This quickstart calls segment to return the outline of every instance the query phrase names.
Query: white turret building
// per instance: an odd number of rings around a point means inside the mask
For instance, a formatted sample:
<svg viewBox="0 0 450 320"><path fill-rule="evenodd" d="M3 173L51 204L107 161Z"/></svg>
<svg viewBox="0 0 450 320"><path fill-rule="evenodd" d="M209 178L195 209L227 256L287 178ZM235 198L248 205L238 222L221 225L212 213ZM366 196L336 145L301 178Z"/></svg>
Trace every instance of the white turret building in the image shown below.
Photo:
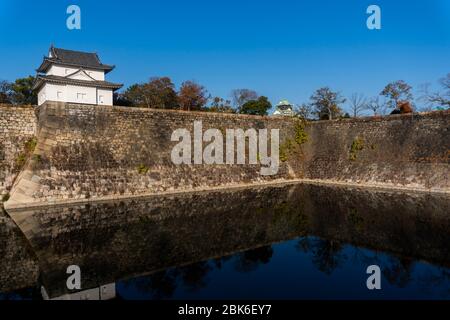
<svg viewBox="0 0 450 320"><path fill-rule="evenodd" d="M43 61L37 70L38 73L33 88L38 94L38 106L47 101L52 101L113 106L113 92L122 87L122 84L112 83L105 80L105 74L113 70L114 66L101 63L97 54L56 48L51 46L49 50L48 56L44 57Z"/></svg>

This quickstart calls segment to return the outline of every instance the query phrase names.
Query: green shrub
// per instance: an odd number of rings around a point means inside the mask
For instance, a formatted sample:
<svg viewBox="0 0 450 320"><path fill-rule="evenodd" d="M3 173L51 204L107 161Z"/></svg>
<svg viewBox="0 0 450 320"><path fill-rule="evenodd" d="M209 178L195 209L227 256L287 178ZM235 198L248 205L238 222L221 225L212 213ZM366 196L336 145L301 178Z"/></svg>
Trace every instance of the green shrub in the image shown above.
<svg viewBox="0 0 450 320"><path fill-rule="evenodd" d="M364 149L364 140L361 138L357 137L352 143L351 147L350 148L350 155L349 159L352 161L355 161L357 157L357 153L362 150Z"/></svg>
<svg viewBox="0 0 450 320"><path fill-rule="evenodd" d="M290 139L286 139L286 140L279 148L279 157L280 161L284 162L288 160L288 156L291 150L292 146L292 142Z"/></svg>
<svg viewBox="0 0 450 320"><path fill-rule="evenodd" d="M10 194L8 193L4 195L3 194L2 201L3 202L5 202L9 200L10 196Z"/></svg>
<svg viewBox="0 0 450 320"><path fill-rule="evenodd" d="M295 139L294 137L295 142L299 145L301 145L306 142L307 142L308 138L307 134L305 131L306 122L303 120L298 119L295 125Z"/></svg>
<svg viewBox="0 0 450 320"><path fill-rule="evenodd" d="M33 153L37 144L37 139L36 137L32 137L26 142L25 143L25 149L28 154L29 154Z"/></svg>
<svg viewBox="0 0 450 320"><path fill-rule="evenodd" d="M295 146L294 143L299 146L303 144L308 141L308 136L306 132L305 131L306 122L304 120L300 119L296 119L296 122L294 128L295 131L293 139L287 138L284 143L280 145L279 152L279 157L280 161L284 162L288 160L289 155L293 150Z"/></svg>
<svg viewBox="0 0 450 320"><path fill-rule="evenodd" d="M27 159L27 157L25 153L20 153L17 157L15 161L16 167L16 168L20 170L25 164Z"/></svg>
<svg viewBox="0 0 450 320"><path fill-rule="evenodd" d="M149 171L149 167L145 166L147 165L141 164L140 164L137 168L138 173L141 174L145 174Z"/></svg>
<svg viewBox="0 0 450 320"><path fill-rule="evenodd" d="M33 137L29 139L24 143L24 151L20 153L19 154L15 160L16 170L21 170L25 164L27 160L35 150L37 143L37 137Z"/></svg>

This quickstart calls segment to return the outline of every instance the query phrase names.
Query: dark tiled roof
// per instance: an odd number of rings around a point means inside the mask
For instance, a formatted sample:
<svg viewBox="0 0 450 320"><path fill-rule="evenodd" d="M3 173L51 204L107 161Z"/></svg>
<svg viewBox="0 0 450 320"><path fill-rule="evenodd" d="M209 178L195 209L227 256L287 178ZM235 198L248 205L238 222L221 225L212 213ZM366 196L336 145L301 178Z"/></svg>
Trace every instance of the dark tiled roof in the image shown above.
<svg viewBox="0 0 450 320"><path fill-rule="evenodd" d="M35 82L33 86L33 90L37 90L46 82L56 83L63 84L70 84L74 85L94 87L103 88L107 88L115 90L121 88L123 84L114 83L106 81L100 81L98 80L92 81L73 79L68 78L60 76L50 75L38 75Z"/></svg>
<svg viewBox="0 0 450 320"><path fill-rule="evenodd" d="M102 64L99 59L97 53L92 53L77 51L55 48L52 46L49 51L51 55L48 57L44 57L44 60L41 65L37 70L39 72L45 72L52 63L65 65L72 66L103 70L106 72L108 72L115 68L113 65Z"/></svg>

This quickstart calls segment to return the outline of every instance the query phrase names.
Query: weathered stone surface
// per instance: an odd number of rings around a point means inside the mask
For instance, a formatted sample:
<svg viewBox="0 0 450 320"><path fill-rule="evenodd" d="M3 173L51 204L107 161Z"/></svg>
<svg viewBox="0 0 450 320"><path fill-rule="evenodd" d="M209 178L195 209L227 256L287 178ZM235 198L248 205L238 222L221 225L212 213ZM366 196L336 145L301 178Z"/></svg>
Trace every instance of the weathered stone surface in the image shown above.
<svg viewBox="0 0 450 320"><path fill-rule="evenodd" d="M59 202L92 200L144 195L172 191L200 190L220 186L224 187L273 181L280 182L296 179L308 179L327 182L337 182L449 192L450 136L450 111L433 113L344 120L311 122L306 128L308 141L301 146L295 144L288 149L287 161L281 162L278 174L271 176L261 176L260 165L174 165L170 157L172 149L177 142L171 142L171 134L176 129L185 128L193 132L193 121L202 120L204 130L215 128L220 130L257 128L280 129L281 145L295 137L296 131L295 121L288 117L269 117L115 107L49 103L38 108L38 142L33 158L27 165L11 193L11 200L5 205L12 208L31 204L51 204ZM36 126L22 124L16 136L3 132L5 142L19 146L18 140L32 134ZM10 147L5 154L8 158L2 162L11 166L15 153ZM5 189L10 188L12 173L9 178L1 180ZM16 130L12 124L7 130ZM18 113L11 117L21 118Z"/></svg>
<svg viewBox="0 0 450 320"><path fill-rule="evenodd" d="M304 167L305 177L311 179L348 182L358 184L395 186L450 192L450 111L421 114L392 115L385 117L375 117L334 121L321 121L313 123L309 128L310 139L311 143L305 145L304 152L305 156ZM352 149L352 144L356 141L360 141L361 150Z"/></svg>
<svg viewBox="0 0 450 320"><path fill-rule="evenodd" d="M16 165L16 161L20 153L23 152L25 142L36 134L37 123L37 119L35 115L34 108L30 106L17 107L13 107L9 105L0 105L0 198L7 193L10 189L18 172Z"/></svg>

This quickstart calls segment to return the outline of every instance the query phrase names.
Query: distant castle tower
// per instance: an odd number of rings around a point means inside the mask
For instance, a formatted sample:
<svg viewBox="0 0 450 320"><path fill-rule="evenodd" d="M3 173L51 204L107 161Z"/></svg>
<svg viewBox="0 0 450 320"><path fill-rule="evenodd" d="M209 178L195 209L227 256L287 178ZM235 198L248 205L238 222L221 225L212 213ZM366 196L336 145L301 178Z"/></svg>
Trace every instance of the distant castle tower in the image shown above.
<svg viewBox="0 0 450 320"><path fill-rule="evenodd" d="M91 53L54 48L52 45L49 50L48 57L44 57L43 61L37 70L38 74L33 89L38 91L38 105L42 104L46 101L55 101L99 105L113 105L113 92L122 87L122 84L118 84L105 81L105 74L113 70L114 66L101 63L96 53Z"/></svg>
<svg viewBox="0 0 450 320"><path fill-rule="evenodd" d="M281 100L276 106L273 115L293 116L294 116L294 112L293 107L289 102L288 100Z"/></svg>

